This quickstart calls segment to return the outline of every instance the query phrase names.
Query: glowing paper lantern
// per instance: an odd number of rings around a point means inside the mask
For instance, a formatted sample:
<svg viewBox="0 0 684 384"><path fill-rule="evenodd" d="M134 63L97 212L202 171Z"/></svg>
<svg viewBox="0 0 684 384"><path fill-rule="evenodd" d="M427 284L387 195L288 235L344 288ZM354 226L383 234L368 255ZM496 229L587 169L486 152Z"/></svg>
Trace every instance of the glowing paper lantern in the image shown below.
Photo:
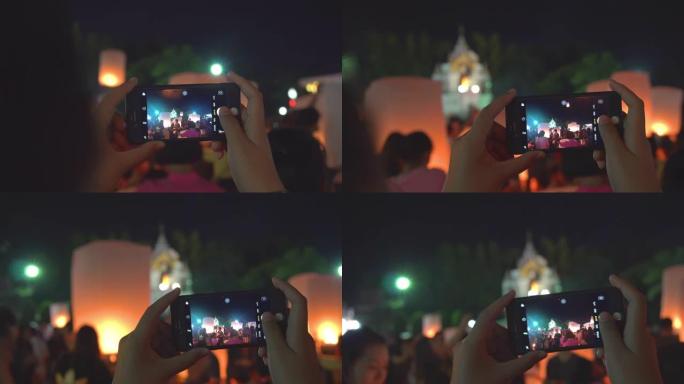
<svg viewBox="0 0 684 384"><path fill-rule="evenodd" d="M73 253L71 274L72 284L71 288L74 331L85 325L93 326L98 332L100 347L104 354L117 354L119 340L135 328L141 316L149 305L150 256L152 252L150 247L122 241L94 241L78 248Z"/></svg>
<svg viewBox="0 0 684 384"><path fill-rule="evenodd" d="M123 51L114 49L102 50L100 56L99 78L99 82L102 86L109 87L117 87L125 82L126 72L126 55Z"/></svg>
<svg viewBox="0 0 684 384"><path fill-rule="evenodd" d="M674 330L678 335L680 340L684 340L684 264L666 268L663 272L662 284L661 307L661 318L671 318Z"/></svg>
<svg viewBox="0 0 684 384"><path fill-rule="evenodd" d="M341 279L335 276L312 273L304 273L290 277L289 282L303 294L307 298L308 306L308 315L309 331L318 345L333 345L338 343L339 336L341 335L342 307L342 286Z"/></svg>
<svg viewBox="0 0 684 384"><path fill-rule="evenodd" d="M652 110L651 83L649 73L641 71L619 71L612 74L611 78L623 84L633 91L637 96L643 100L644 104L646 131L647 136L651 136ZM623 110L627 111L628 109L623 102Z"/></svg>
<svg viewBox="0 0 684 384"><path fill-rule="evenodd" d="M406 134L416 131L422 131L430 137L433 145L433 150L429 167L439 167L446 172L449 166L450 148L447 136L442 108L442 87L440 83L432 80L418 77L393 77L380 79L372 82L365 94L366 108L374 124L374 129L373 133L376 151L380 151L387 137L393 132L398 132Z"/></svg>
<svg viewBox="0 0 684 384"><path fill-rule="evenodd" d="M651 95L653 104L652 109L652 120L651 131L659 136L669 136L674 139L679 133L681 129L681 113L683 98L683 90L675 87L659 86L652 88Z"/></svg>
<svg viewBox="0 0 684 384"><path fill-rule="evenodd" d="M433 338L442 328L442 321L441 314L437 313L429 313L422 316L422 335L428 338Z"/></svg>
<svg viewBox="0 0 684 384"><path fill-rule="evenodd" d="M68 324L71 319L68 303L54 303L50 305L49 309L51 325L55 328L64 328Z"/></svg>

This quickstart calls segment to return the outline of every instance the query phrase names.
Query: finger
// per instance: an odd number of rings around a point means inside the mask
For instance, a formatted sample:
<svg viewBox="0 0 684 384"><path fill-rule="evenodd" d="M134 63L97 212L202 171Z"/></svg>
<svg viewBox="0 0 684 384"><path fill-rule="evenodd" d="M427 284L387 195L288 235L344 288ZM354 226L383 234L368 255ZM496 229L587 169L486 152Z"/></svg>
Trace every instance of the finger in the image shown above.
<svg viewBox="0 0 684 384"><path fill-rule="evenodd" d="M600 169L605 169L605 152L602 150L594 150L593 153L593 158Z"/></svg>
<svg viewBox="0 0 684 384"><path fill-rule="evenodd" d="M628 151L616 127L608 116L603 115L598 118L599 129L604 145L607 158L608 157L615 157L619 159L626 155Z"/></svg>
<svg viewBox="0 0 684 384"><path fill-rule="evenodd" d="M470 134L477 143L484 143L488 134L492 128L496 115L502 111L505 107L515 96L515 90L511 89L504 94L495 99L495 100L483 109L475 120Z"/></svg>
<svg viewBox="0 0 684 384"><path fill-rule="evenodd" d="M504 309L513 299L515 295L515 291L509 291L508 293L501 297L484 309L480 314L473 329L470 333L470 336L477 340L482 340L486 335L487 331L491 325L500 315Z"/></svg>
<svg viewBox="0 0 684 384"><path fill-rule="evenodd" d="M306 341L308 336L308 317L307 300L298 290L288 283L274 277L272 281L275 287L283 292L286 297L291 304L291 307L288 320L287 338L291 345L296 341L296 347L302 347Z"/></svg>
<svg viewBox="0 0 684 384"><path fill-rule="evenodd" d="M224 129L228 145L242 147L251 143L250 142L238 120L233 115L229 108L224 106L225 107L220 107L218 111L221 124Z"/></svg>
<svg viewBox="0 0 684 384"><path fill-rule="evenodd" d="M104 95L98 106L98 122L106 125L111 118L115 111L116 106L122 102L128 93L136 87L138 83L137 78L131 78L119 87L114 88L108 93Z"/></svg>
<svg viewBox="0 0 684 384"><path fill-rule="evenodd" d="M501 368L500 373L503 377L499 380L509 380L522 375L526 371L531 368L541 360L546 357L547 353L544 351L533 351L535 352L530 352L522 356L501 364Z"/></svg>
<svg viewBox="0 0 684 384"><path fill-rule="evenodd" d="M635 335L641 335L646 327L646 301L644 296L640 291L627 281L615 275L611 275L609 278L610 284L619 289L627 301L627 317L625 325L625 338L633 339Z"/></svg>
<svg viewBox="0 0 684 384"><path fill-rule="evenodd" d="M180 289L176 288L171 291L160 298L146 309L135 329L135 333L140 335L145 339L149 339L153 332L155 327L158 323L161 315L165 310L180 294Z"/></svg>
<svg viewBox="0 0 684 384"><path fill-rule="evenodd" d="M163 359L161 365L164 375L168 377L172 376L189 368L202 358L208 355L210 351L204 348L197 348L168 359Z"/></svg>
<svg viewBox="0 0 684 384"><path fill-rule="evenodd" d="M528 152L516 158L504 161L497 164L497 166L502 175L504 175L508 177L512 177L517 175L521 172L531 167L535 161L541 159L545 157L545 153L541 151L531 151L533 152Z"/></svg>
<svg viewBox="0 0 684 384"><path fill-rule="evenodd" d="M621 336L613 318L608 312L602 312L599 316L599 325L602 338L605 355L615 356L616 357L620 355L625 347Z"/></svg>
<svg viewBox="0 0 684 384"><path fill-rule="evenodd" d="M262 316L262 324L267 347L267 354L270 356L278 356L282 357L289 349L287 344L274 315L269 312L265 312Z"/></svg>
<svg viewBox="0 0 684 384"><path fill-rule="evenodd" d="M633 144L639 143L645 140L645 119L644 102L632 91L624 85L611 79L609 82L609 86L620 95L627 105L629 109L628 116L624 123L625 135L625 140L632 150L634 150Z"/></svg>
<svg viewBox="0 0 684 384"><path fill-rule="evenodd" d="M157 142L149 142L142 145L138 147L125 152L121 152L121 156L123 156L124 160L124 167L128 169L140 163L153 157L154 155L165 147L165 142L155 141Z"/></svg>

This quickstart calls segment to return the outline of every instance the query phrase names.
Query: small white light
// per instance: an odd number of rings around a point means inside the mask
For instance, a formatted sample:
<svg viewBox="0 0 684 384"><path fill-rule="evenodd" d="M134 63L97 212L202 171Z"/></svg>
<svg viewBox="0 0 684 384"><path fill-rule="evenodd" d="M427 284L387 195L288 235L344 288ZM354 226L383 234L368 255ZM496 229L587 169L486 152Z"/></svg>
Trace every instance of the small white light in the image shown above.
<svg viewBox="0 0 684 384"><path fill-rule="evenodd" d="M524 308L525 306L524 302L523 304L522 302L520 305L521 308Z"/></svg>
<svg viewBox="0 0 684 384"><path fill-rule="evenodd" d="M188 301L185 301L185 304L186 306L190 304L189 303Z"/></svg>
<svg viewBox="0 0 684 384"><path fill-rule="evenodd" d="M142 92L142 96L146 96L146 93L144 92Z"/></svg>
<svg viewBox="0 0 684 384"><path fill-rule="evenodd" d="M567 302L568 301L564 298L563 298L560 300L561 304L566 304Z"/></svg>
<svg viewBox="0 0 684 384"><path fill-rule="evenodd" d="M481 90L479 85L475 84L476 85L471 86L471 92L476 93L474 94L478 94L480 91Z"/></svg>
<svg viewBox="0 0 684 384"><path fill-rule="evenodd" d="M542 295L546 295L550 294L550 291L547 289L542 289L540 293Z"/></svg>
<svg viewBox="0 0 684 384"><path fill-rule="evenodd" d="M228 304L230 303L230 298L225 298L224 301L227 305Z"/></svg>
<svg viewBox="0 0 684 384"><path fill-rule="evenodd" d="M291 99L295 99L298 97L298 93L296 89L292 88L290 88L287 92L288 97Z"/></svg>
<svg viewBox="0 0 684 384"><path fill-rule="evenodd" d="M459 93L466 93L468 90L468 86L462 84L458 86L457 89Z"/></svg>
<svg viewBox="0 0 684 384"><path fill-rule="evenodd" d="M278 109L278 112L280 116L285 116L287 113L287 108L283 106Z"/></svg>
<svg viewBox="0 0 684 384"><path fill-rule="evenodd" d="M183 92L182 90L182 95L185 96L187 96L188 92L184 90Z"/></svg>
<svg viewBox="0 0 684 384"><path fill-rule="evenodd" d="M522 106L520 107L525 107L525 103L524 102L520 104Z"/></svg>
<svg viewBox="0 0 684 384"><path fill-rule="evenodd" d="M473 329L476 323L476 320L472 319L470 320L469 320L467 324L469 328Z"/></svg>

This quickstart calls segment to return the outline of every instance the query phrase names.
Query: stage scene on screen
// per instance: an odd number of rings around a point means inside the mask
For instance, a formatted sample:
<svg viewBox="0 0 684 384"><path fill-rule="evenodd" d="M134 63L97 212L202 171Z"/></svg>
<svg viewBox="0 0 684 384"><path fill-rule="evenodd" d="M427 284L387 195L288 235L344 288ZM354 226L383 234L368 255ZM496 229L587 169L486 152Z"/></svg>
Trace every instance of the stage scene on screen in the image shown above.
<svg viewBox="0 0 684 384"><path fill-rule="evenodd" d="M552 99L528 101L523 103L526 110L526 114L528 145L528 150L550 150L583 147L590 147L593 142L592 134L593 120L598 117L597 106L591 97L583 97L570 100L562 100Z"/></svg>
<svg viewBox="0 0 684 384"><path fill-rule="evenodd" d="M213 347L256 343L258 334L257 318L257 306L251 297L233 297L207 296L194 298L190 306L192 329L192 342L194 347Z"/></svg>
<svg viewBox="0 0 684 384"><path fill-rule="evenodd" d="M576 298L564 298L557 300L550 300L543 303L536 303L528 308L525 319L527 325L530 350L544 350L549 351L586 346L595 346L600 337L598 325L594 318L594 308L590 298L583 300ZM596 312L598 313L598 306Z"/></svg>
<svg viewBox="0 0 684 384"><path fill-rule="evenodd" d="M170 140L196 138L202 138L210 136L214 128L212 109L215 104L213 90L199 90L167 89L155 92L150 91L147 97L147 107L148 139L153 140Z"/></svg>

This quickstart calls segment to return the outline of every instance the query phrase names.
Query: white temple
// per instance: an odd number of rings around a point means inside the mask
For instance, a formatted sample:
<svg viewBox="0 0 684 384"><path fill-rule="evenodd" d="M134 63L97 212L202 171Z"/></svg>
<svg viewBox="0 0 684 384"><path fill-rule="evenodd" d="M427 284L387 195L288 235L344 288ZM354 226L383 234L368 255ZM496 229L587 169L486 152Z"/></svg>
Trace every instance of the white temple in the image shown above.
<svg viewBox="0 0 684 384"><path fill-rule="evenodd" d="M472 108L482 109L492 100L491 87L491 78L486 66L480 63L479 56L467 45L464 29L460 28L459 37L455 46L449 57L448 62L437 64L433 74L432 79L441 83L443 91L442 96L443 111L446 117L456 116L466 120L469 116Z"/></svg>
<svg viewBox="0 0 684 384"><path fill-rule="evenodd" d="M507 271L502 282L502 290L504 294L512 289L516 291L516 297L520 297L561 292L561 286L560 280L555 270L549 266L547 260L535 250L531 234L528 232L527 241L522 256L518 261L516 269Z"/></svg>
<svg viewBox="0 0 684 384"><path fill-rule="evenodd" d="M165 235L164 227L160 226L159 235L151 257L150 274L150 289L152 303L170 290L180 286L183 294L192 293L192 282L190 270L184 262L180 260L180 256L176 250L170 247Z"/></svg>

